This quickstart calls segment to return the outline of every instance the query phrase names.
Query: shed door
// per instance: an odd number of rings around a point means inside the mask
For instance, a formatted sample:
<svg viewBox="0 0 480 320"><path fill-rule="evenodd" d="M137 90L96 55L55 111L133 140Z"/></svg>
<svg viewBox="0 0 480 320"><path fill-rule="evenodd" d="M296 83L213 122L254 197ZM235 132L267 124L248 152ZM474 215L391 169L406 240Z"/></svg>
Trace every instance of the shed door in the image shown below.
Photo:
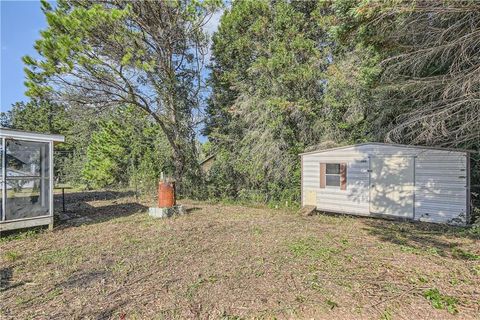
<svg viewBox="0 0 480 320"><path fill-rule="evenodd" d="M370 157L370 213L374 215L383 215L413 219L414 215L414 157L402 157L388 156L386 157Z"/></svg>

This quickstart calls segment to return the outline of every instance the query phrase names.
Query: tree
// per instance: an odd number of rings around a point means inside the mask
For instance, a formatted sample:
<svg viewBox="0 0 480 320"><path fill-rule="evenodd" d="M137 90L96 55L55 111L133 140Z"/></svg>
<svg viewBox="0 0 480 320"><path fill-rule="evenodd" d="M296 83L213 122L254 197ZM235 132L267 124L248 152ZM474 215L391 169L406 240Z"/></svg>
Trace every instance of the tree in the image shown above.
<svg viewBox="0 0 480 320"><path fill-rule="evenodd" d="M405 0L393 0L378 2L355 0L335 0L332 5L338 17L332 27L337 40L347 47L362 46L378 54L380 58L376 66L380 71L372 90L372 97L377 106L382 106L380 117L384 118L384 123L392 122L385 139L407 143L421 143L433 145L460 146L477 148L480 135L480 103L478 98L480 81L480 62L477 58L477 54L480 49L480 7L477 2L466 0L445 1L425 0L421 1Z"/></svg>
<svg viewBox="0 0 480 320"><path fill-rule="evenodd" d="M52 101L60 101L78 105L102 108L128 104L149 115L162 129L173 151L172 155L175 168L174 176L179 182L188 168L195 168L196 160L195 139L196 114L195 109L199 108L203 85L201 76L208 40L202 28L219 4L219 0L193 1L182 0L174 1L130 1L116 0L99 2L86 0L60 0L54 8L46 1L42 1L42 8L47 18L48 28L41 33L42 37L34 46L42 58L37 59L27 56L23 59L26 65L28 95L32 97L47 97Z"/></svg>
<svg viewBox="0 0 480 320"><path fill-rule="evenodd" d="M46 101L32 101L27 103L23 102L18 102L12 105L11 110L1 113L2 121L2 126L8 127L19 130L31 131L35 132L51 134L60 134L66 136L66 142L60 144L55 147L54 168L54 177L65 176L65 170L69 170L64 165L72 155L76 147L76 145L72 139L71 130L76 124L71 119L67 108L63 105L50 103Z"/></svg>
<svg viewBox="0 0 480 320"><path fill-rule="evenodd" d="M5 121L4 125L15 129L22 130L53 134L64 134L71 127L72 123L68 117L66 108L62 105L49 103L45 101L33 101L28 103L22 102L18 102L12 105L11 110L4 113L2 112Z"/></svg>
<svg viewBox="0 0 480 320"><path fill-rule="evenodd" d="M239 125L234 127L233 115L231 109L240 93L238 86L239 82L248 78L248 70L260 54L259 50L266 41L265 25L270 9L267 1L236 1L229 10L225 11L221 18L217 32L213 35L211 73L209 80L212 91L206 111L208 115L204 132L211 141L218 142L222 144L229 144L233 142L229 138L241 136L243 128Z"/></svg>
<svg viewBox="0 0 480 320"><path fill-rule="evenodd" d="M323 119L321 104L324 87L322 76L328 63L326 49L321 45L327 35L318 22L324 6L317 2L291 1L236 1L223 16L218 30L213 39L212 96L208 110L212 118L207 127L207 132L219 151L215 162L220 170L212 169L212 173L224 182L228 177L223 171L234 173L228 185L237 185L235 192L251 192L255 198L259 192L268 199L277 200L281 198L298 198L299 168L298 155L306 146L317 142L319 138L318 123ZM229 187L224 190L233 190Z"/></svg>
<svg viewBox="0 0 480 320"><path fill-rule="evenodd" d="M399 117L399 124L389 135L393 140L403 137L416 142L425 142L438 145L479 147L478 142L480 138L480 62L477 55L480 50L480 4L470 1L448 1L444 2L422 1L413 5L406 1L396 8L389 7L384 14L396 14L397 24L396 32L388 33L389 40L397 43L401 50L384 61L385 69L383 79L392 90L406 92L398 98L400 102L413 104L413 110Z"/></svg>
<svg viewBox="0 0 480 320"><path fill-rule="evenodd" d="M98 188L122 186L133 186L142 190L155 190L157 181L161 172L170 173L172 170L169 159L171 154L164 134L156 123L148 119L147 115L139 117L132 106L119 106L108 118L101 121L99 127L93 134L87 149L86 161L82 171L82 175L88 187Z"/></svg>

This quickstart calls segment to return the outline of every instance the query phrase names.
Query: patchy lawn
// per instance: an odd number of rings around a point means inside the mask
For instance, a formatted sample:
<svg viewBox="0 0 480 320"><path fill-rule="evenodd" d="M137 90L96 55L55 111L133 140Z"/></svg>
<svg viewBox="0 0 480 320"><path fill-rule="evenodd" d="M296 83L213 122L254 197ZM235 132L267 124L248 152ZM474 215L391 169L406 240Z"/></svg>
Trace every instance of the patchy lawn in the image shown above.
<svg viewBox="0 0 480 320"><path fill-rule="evenodd" d="M230 319L253 318L375 318L379 319L444 318L460 319L478 318L480 314L480 243L478 232L456 228L341 216L320 215L304 218L292 211L190 202L184 202L190 210L188 215L166 220L154 220L145 213L147 204L138 204L129 194L92 192L81 194L67 194L69 221L58 224L54 231L28 232L0 238L1 312L2 319L19 318L161 319L182 318L219 318Z"/></svg>

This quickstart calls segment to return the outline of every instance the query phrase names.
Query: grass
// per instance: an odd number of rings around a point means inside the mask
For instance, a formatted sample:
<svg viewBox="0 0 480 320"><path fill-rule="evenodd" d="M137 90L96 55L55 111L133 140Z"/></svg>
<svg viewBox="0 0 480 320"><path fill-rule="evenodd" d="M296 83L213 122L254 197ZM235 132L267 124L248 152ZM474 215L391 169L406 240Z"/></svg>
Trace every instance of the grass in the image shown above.
<svg viewBox="0 0 480 320"><path fill-rule="evenodd" d="M423 295L426 299L430 301L433 307L437 309L446 309L449 313L453 314L457 314L458 312L457 305L458 301L456 298L446 295L441 294L438 289L434 288L433 289L429 289L424 292Z"/></svg>
<svg viewBox="0 0 480 320"><path fill-rule="evenodd" d="M42 232L42 229L38 228L34 228L26 230L17 232L4 236L0 237L0 244L8 242L14 240L19 240L31 238L35 237L40 233Z"/></svg>
<svg viewBox="0 0 480 320"><path fill-rule="evenodd" d="M2 304L0 315L3 319L26 318L82 318L169 319L202 318L237 319L310 318L372 318L381 319L424 318L461 319L475 318L480 312L480 286L479 241L471 230L424 224L416 224L340 216L322 215L303 217L291 210L184 201L190 211L188 215L162 220L151 219L145 212L150 203L137 203L129 193L86 192L67 194L67 210L73 221L58 224L53 232L23 232L0 238L0 260ZM86 223L76 224L74 219L89 217Z"/></svg>
<svg viewBox="0 0 480 320"><path fill-rule="evenodd" d="M332 310L337 307L339 306L338 303L335 302L329 299L328 300L327 298L326 303L329 307Z"/></svg>
<svg viewBox="0 0 480 320"><path fill-rule="evenodd" d="M19 252L15 251L8 251L4 253L4 258L8 261L13 262L21 258L22 255Z"/></svg>
<svg viewBox="0 0 480 320"><path fill-rule="evenodd" d="M338 250L331 247L322 245L321 240L315 237L309 237L305 238L301 238L289 243L289 248L292 253L296 256L307 256L315 258L321 258L326 259L330 258L333 254L338 252Z"/></svg>
<svg viewBox="0 0 480 320"><path fill-rule="evenodd" d="M480 255L475 253L469 252L460 248L454 248L452 251L452 255L457 258L459 258L467 260L480 260Z"/></svg>

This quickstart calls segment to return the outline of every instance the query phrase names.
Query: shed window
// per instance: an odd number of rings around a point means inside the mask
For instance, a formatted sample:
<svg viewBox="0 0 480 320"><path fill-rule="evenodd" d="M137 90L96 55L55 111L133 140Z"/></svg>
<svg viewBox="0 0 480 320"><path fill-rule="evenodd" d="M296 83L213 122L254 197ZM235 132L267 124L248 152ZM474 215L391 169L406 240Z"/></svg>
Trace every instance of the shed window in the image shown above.
<svg viewBox="0 0 480 320"><path fill-rule="evenodd" d="M327 163L326 166L326 175L325 173L326 179L326 186L331 186L340 187L340 181L341 177L340 172L340 164L334 163Z"/></svg>
<svg viewBox="0 0 480 320"><path fill-rule="evenodd" d="M346 163L320 163L320 188L325 188L326 186L339 188L341 190L346 190L346 177L347 179L346 170L347 166Z"/></svg>

